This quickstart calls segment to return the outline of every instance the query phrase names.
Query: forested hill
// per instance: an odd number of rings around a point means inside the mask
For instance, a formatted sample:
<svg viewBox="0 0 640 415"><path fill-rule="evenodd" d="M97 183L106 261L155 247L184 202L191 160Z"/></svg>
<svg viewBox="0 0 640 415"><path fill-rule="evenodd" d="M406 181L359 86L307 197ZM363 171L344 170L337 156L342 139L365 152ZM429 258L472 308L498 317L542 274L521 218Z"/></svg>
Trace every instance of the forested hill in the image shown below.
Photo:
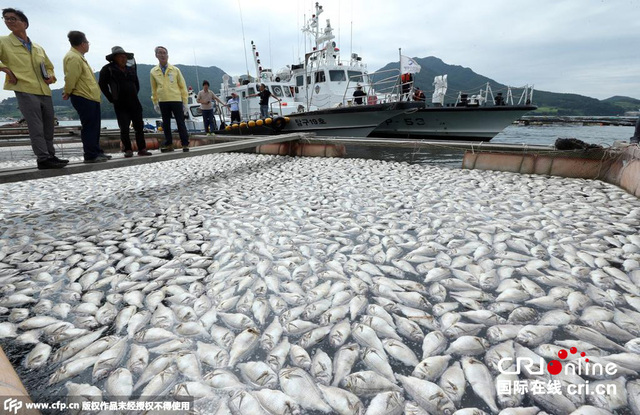
<svg viewBox="0 0 640 415"><path fill-rule="evenodd" d="M576 94L558 93L534 90L533 102L539 109L532 115L563 115L567 116L576 115L608 116L623 115L625 111L637 111L640 107L640 100L627 97L614 97L602 100ZM433 91L432 84L435 76L447 74L448 86L447 96L456 96L459 91L470 94L477 94L480 89L484 89L488 81L494 94L501 92L506 96L507 86L496 81L476 73L472 69L456 65L447 64L437 57L428 57L424 58L414 58L421 67L420 73L414 75L414 84L422 88L429 99ZM378 70L378 72L399 67L399 62L393 62ZM518 101L519 95L514 92L514 101ZM522 85L515 85L514 87L522 87ZM377 78L383 78L382 74Z"/></svg>
<svg viewBox="0 0 640 415"><path fill-rule="evenodd" d="M201 90L200 86L203 80L208 80L210 84L211 89L217 93L222 82L222 78L225 72L217 67L205 67L185 65L174 65L181 70L188 86L192 86L195 91ZM154 65L142 64L138 64L137 69L140 85L139 98L143 107L143 111L144 117L159 118L159 114L154 111L151 99L151 92L149 72ZM60 118L65 117L77 119L77 114L71 105L70 101L66 101L62 100L62 93L63 77L60 76L57 83L53 86L60 86L60 88L52 89L52 95L56 116ZM5 116L20 117L15 97L4 100L0 105L0 116ZM101 104L102 117L106 119L115 119L115 114L113 110L113 106L102 95L102 106Z"/></svg>
<svg viewBox="0 0 640 415"><path fill-rule="evenodd" d="M533 96L533 103L539 107L532 115L557 115L608 116L623 115L625 111L638 111L640 107L640 100L628 97L617 96L602 100L576 94L559 93L535 90ZM489 83L495 96L500 91L506 96L507 86L487 77L475 73L472 69L457 65L450 65L435 57L415 58L422 68L421 72L414 76L415 85L420 86L430 100L433 89L432 83L435 76L448 74L448 96L456 96L459 91L470 94L476 94ZM203 80L208 80L213 91L217 93L225 72L216 66L206 67L183 65L176 65L182 72L189 86L198 91ZM154 65L138 64L138 74L141 85L140 97L145 117L158 117L153 108L150 97L151 93L148 73ZM53 90L54 105L58 117L78 118L69 101L63 101L61 87ZM15 98L10 98L0 102L0 116L20 117ZM103 97L102 114L103 118L115 118L112 106ZM399 62L392 62L375 72L398 68ZM514 102L519 99L521 90L514 90ZM389 73L377 75L378 79L390 76ZM61 78L55 86L62 86Z"/></svg>

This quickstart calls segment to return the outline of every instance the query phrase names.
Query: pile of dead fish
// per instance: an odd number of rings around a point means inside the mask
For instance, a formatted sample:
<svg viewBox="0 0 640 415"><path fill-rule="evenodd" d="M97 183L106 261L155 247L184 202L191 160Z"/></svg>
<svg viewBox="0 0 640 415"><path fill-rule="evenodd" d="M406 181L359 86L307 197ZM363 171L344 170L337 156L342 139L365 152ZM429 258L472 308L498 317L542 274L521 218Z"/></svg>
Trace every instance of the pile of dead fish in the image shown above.
<svg viewBox="0 0 640 415"><path fill-rule="evenodd" d="M570 414L640 413L640 200L601 182L462 170L365 160L313 159L227 154L0 186L0 335L4 345L28 348L21 374L34 372L74 400L192 400L200 413L275 414L329 413L356 414ZM538 371L541 362L557 359L560 349L584 351L591 362L616 365L615 374L551 374ZM562 394L507 393L496 386L502 380L526 385L560 379ZM568 393L569 386L615 385L616 394ZM520 359L537 363L514 374L504 373Z"/></svg>

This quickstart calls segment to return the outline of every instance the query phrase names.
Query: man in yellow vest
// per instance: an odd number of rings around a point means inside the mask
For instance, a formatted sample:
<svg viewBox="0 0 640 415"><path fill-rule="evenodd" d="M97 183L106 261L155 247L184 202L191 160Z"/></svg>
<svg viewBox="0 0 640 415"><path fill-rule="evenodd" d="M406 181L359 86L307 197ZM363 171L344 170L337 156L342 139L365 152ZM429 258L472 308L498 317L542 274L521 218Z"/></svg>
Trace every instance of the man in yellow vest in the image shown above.
<svg viewBox="0 0 640 415"><path fill-rule="evenodd" d="M6 74L4 86L4 90L14 90L19 108L27 124L33 151L37 158L38 169L56 169L64 167L69 161L56 158L53 142L54 132L54 110L49 85L56 82L53 65L42 47L32 41L27 35L26 30L29 26L28 20L22 11L11 8L5 8L2 12L2 16L7 28L11 31L10 35L0 37L0 70Z"/></svg>
<svg viewBox="0 0 640 415"><path fill-rule="evenodd" d="M85 163L93 163L104 162L112 157L104 154L99 143L101 123L100 103L101 99L101 92L93 71L84 56L89 50L90 45L84 33L79 31L69 31L68 36L71 48L64 58L63 65L65 76L65 83L63 91L63 100L70 99L73 106L78 113L82 126L81 137L83 145Z"/></svg>
<svg viewBox="0 0 640 415"><path fill-rule="evenodd" d="M188 110L187 104L188 94L186 84L180 70L174 66L168 63L168 50L162 46L155 47L155 54L159 64L150 70L150 79L154 109L162 115L163 129L165 140L161 147L161 152L169 152L174 151L171 129L171 114L175 118L182 146L183 152L189 152L189 137L185 123L185 117L184 113Z"/></svg>

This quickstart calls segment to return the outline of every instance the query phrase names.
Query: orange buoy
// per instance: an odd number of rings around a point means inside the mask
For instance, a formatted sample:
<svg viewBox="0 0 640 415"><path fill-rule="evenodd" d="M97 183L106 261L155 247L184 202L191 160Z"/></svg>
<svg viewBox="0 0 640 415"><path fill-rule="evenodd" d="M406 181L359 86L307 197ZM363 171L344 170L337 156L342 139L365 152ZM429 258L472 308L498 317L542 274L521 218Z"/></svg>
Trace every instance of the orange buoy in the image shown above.
<svg viewBox="0 0 640 415"><path fill-rule="evenodd" d="M252 120L248 122L248 126L250 127L254 127L256 126L256 122Z"/></svg>
<svg viewBox="0 0 640 415"><path fill-rule="evenodd" d="M247 127L247 123L245 122L241 122L239 126L241 128L245 128Z"/></svg>
<svg viewBox="0 0 640 415"><path fill-rule="evenodd" d="M290 118L288 117L284 117L285 122L288 123L290 122Z"/></svg>
<svg viewBox="0 0 640 415"><path fill-rule="evenodd" d="M231 130L231 126L226 126L225 129L225 131L230 131Z"/></svg>
<svg viewBox="0 0 640 415"><path fill-rule="evenodd" d="M232 129L236 129L238 128L238 124L232 124L231 127Z"/></svg>
<svg viewBox="0 0 640 415"><path fill-rule="evenodd" d="M258 126L262 126L264 123L265 122L261 119L259 119L254 123Z"/></svg>
<svg viewBox="0 0 640 415"><path fill-rule="evenodd" d="M271 124L273 120L271 118L267 118L264 120L265 124L269 125Z"/></svg>

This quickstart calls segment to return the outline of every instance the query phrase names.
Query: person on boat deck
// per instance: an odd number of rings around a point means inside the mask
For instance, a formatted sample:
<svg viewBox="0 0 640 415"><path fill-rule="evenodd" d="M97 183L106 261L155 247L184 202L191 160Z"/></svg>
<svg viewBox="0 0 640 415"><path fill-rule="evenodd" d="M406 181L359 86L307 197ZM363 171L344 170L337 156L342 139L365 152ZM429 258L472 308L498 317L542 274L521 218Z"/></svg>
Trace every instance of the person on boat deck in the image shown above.
<svg viewBox="0 0 640 415"><path fill-rule="evenodd" d="M105 155L99 144L101 123L100 100L100 88L95 78L94 73L84 56L90 50L90 44L83 32L77 31L71 31L67 34L71 47L63 59L63 66L65 77L65 84L63 90L63 100L70 100L78 114L82 125L81 138L83 146L85 163L95 163L107 161L112 156Z"/></svg>
<svg viewBox="0 0 640 415"><path fill-rule="evenodd" d="M215 100L224 106L225 105L209 88L209 82L206 80L204 80L202 85L203 89L198 93L196 101L201 104L200 107L202 113L205 131L206 135L211 135L213 131L217 129L217 128L214 116L213 104L213 100Z"/></svg>
<svg viewBox="0 0 640 415"><path fill-rule="evenodd" d="M232 124L235 121L239 123L240 123L241 119L239 108L239 99L238 95L234 92L231 93L231 98L228 100L227 105L229 108L231 112L231 120Z"/></svg>
<svg viewBox="0 0 640 415"><path fill-rule="evenodd" d="M357 83L356 90L353 92L354 102L357 105L362 105L363 103L363 98L367 95L363 90L361 85Z"/></svg>
<svg viewBox="0 0 640 415"><path fill-rule="evenodd" d="M425 95L422 90L418 87L416 87L414 92L413 99L415 101L419 101L424 102L426 99Z"/></svg>
<svg viewBox="0 0 640 415"><path fill-rule="evenodd" d="M64 167L69 161L60 159L55 156L55 149L53 144L54 130L54 109L49 85L56 82L53 65L42 47L31 41L26 32L29 25L28 19L22 11L11 8L6 8L1 11L3 19L11 34L0 37L0 70L6 74L4 86L5 90L14 91L18 104L19 109L27 125L32 148L37 160L37 169L55 169Z"/></svg>
<svg viewBox="0 0 640 415"><path fill-rule="evenodd" d="M189 137L185 122L185 112L188 111L187 102L188 94L186 84L180 70L176 67L168 63L168 50L162 46L155 47L155 55L158 60L159 64L150 70L150 79L154 109L162 115L163 129L165 140L161 147L161 152L170 152L174 150L171 128L171 114L175 119L184 153L189 151Z"/></svg>
<svg viewBox="0 0 640 415"><path fill-rule="evenodd" d="M99 86L107 100L113 104L119 126L121 141L123 145L125 157L132 157L133 153L129 129L131 123L134 129L137 147L139 156L148 156L153 155L146 148L146 144L144 136L144 127L142 106L138 98L138 93L140 88L135 61L129 66L128 61L133 59L134 54L126 52L121 46L114 46L111 53L104 58L110 62L102 68L99 75Z"/></svg>
<svg viewBox="0 0 640 415"><path fill-rule="evenodd" d="M261 84L258 93L254 94L247 95L247 97L251 97L260 96L260 102L259 100L261 118L267 118L269 115L269 98L272 97L280 102L281 100L275 96L271 94L271 92L267 89L265 84Z"/></svg>

